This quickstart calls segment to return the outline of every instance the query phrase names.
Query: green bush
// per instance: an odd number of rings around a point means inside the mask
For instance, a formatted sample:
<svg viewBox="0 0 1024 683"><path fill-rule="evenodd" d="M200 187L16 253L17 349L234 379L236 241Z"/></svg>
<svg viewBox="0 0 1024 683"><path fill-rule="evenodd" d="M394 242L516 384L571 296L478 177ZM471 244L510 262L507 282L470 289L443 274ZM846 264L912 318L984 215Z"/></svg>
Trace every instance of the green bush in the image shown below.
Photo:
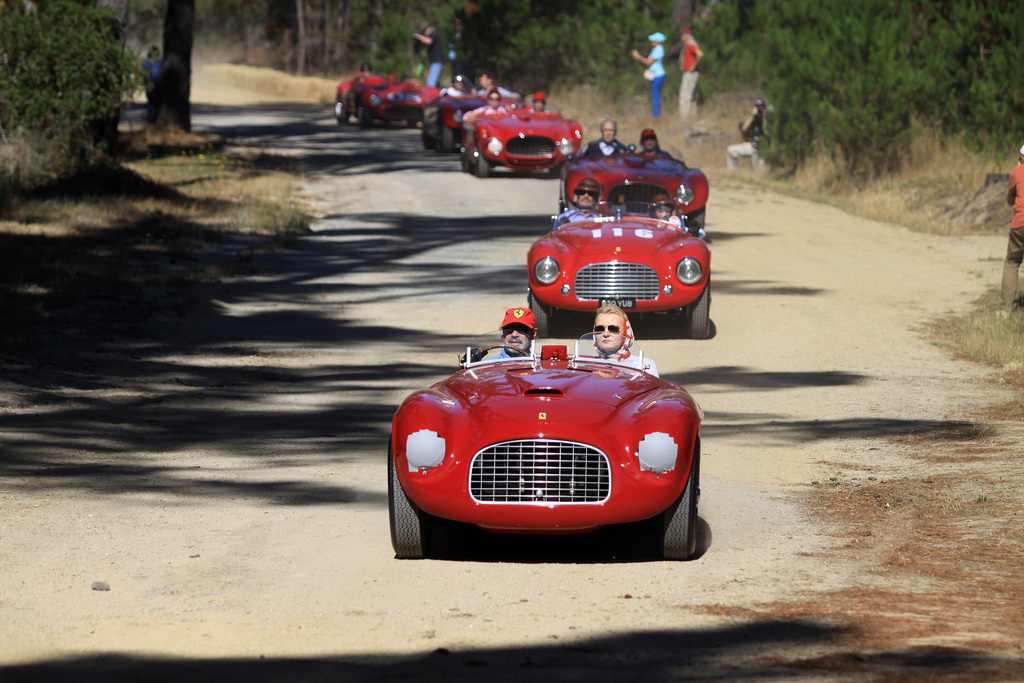
<svg viewBox="0 0 1024 683"><path fill-rule="evenodd" d="M0 123L7 134L25 139L48 139L57 151L49 163L53 172L78 167L88 162L103 140L103 124L118 112L122 104L142 84L140 68L134 57L120 49L116 22L112 14L66 0L38 4L38 12L21 15L8 13L0 23Z"/></svg>

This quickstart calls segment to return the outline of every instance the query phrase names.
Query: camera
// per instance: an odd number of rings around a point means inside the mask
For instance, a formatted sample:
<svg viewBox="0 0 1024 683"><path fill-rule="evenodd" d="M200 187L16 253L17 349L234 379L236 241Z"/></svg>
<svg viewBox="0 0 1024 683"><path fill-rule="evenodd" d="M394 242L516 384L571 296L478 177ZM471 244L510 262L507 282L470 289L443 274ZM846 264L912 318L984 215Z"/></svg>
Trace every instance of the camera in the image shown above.
<svg viewBox="0 0 1024 683"><path fill-rule="evenodd" d="M766 104L764 100L763 100L758 99L755 103L756 108L758 109L759 113L763 113L764 112L766 108Z"/></svg>

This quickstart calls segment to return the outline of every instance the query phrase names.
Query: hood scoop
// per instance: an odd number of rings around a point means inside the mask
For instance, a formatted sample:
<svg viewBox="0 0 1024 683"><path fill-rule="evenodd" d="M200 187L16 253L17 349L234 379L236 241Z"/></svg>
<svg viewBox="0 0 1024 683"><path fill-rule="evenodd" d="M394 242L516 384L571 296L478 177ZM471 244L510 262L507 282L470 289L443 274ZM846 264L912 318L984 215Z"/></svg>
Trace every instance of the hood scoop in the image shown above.
<svg viewBox="0 0 1024 683"><path fill-rule="evenodd" d="M538 387L527 389L524 393L524 397L560 397L566 395L563 391L557 388L551 387Z"/></svg>

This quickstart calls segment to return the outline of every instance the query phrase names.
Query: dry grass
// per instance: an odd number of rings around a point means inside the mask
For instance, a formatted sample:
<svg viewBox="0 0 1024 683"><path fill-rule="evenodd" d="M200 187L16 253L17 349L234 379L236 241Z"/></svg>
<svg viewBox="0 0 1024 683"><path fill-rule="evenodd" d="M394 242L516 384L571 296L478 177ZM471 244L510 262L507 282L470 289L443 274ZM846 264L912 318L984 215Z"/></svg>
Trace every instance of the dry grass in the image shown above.
<svg viewBox="0 0 1024 683"><path fill-rule="evenodd" d="M193 101L201 101L206 89L220 90L226 87L250 93L250 99L273 101L287 101L321 103L334 103L338 80L318 77L296 77L274 69L228 64L212 64L197 68L194 74L194 82L198 89L193 95Z"/></svg>
<svg viewBox="0 0 1024 683"><path fill-rule="evenodd" d="M974 309L965 314L937 321L932 327L933 335L957 354L975 361L992 365L999 368L1005 381L1024 387L1024 314L1019 310L1009 317L999 318L994 315L998 301L994 295L977 302ZM1024 415L1024 397L1018 405L1018 415Z"/></svg>

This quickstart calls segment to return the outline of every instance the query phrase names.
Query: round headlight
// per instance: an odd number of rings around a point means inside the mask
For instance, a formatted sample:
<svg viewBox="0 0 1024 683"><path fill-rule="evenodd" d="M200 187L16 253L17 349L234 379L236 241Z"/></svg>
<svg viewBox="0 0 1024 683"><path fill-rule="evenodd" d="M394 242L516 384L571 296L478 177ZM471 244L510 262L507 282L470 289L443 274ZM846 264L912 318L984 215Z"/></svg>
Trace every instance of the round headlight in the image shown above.
<svg viewBox="0 0 1024 683"><path fill-rule="evenodd" d="M537 262L534 267L534 275L541 284L547 285L555 282L559 275L559 265L552 257L544 257Z"/></svg>
<svg viewBox="0 0 1024 683"><path fill-rule="evenodd" d="M702 273L702 268L699 262L695 259L691 257L686 257L679 261L676 267L676 275L678 280L684 284L688 285L692 285L696 283L701 279Z"/></svg>
<svg viewBox="0 0 1024 683"><path fill-rule="evenodd" d="M383 102L378 94L375 93L370 95L369 101L372 106L378 106Z"/></svg>
<svg viewBox="0 0 1024 683"><path fill-rule="evenodd" d="M493 156L498 156L502 150L503 146L502 141L495 137L492 137L487 144L487 149Z"/></svg>
<svg viewBox="0 0 1024 683"><path fill-rule="evenodd" d="M676 202L684 205L688 205L695 199L695 193L689 186L681 185L676 188L675 197Z"/></svg>
<svg viewBox="0 0 1024 683"><path fill-rule="evenodd" d="M563 137L558 143L558 147L559 151L563 156L570 154L573 150L572 143L568 139Z"/></svg>
<svg viewBox="0 0 1024 683"><path fill-rule="evenodd" d="M456 110L453 114L453 121L456 123L461 123L463 120L463 111Z"/></svg>

